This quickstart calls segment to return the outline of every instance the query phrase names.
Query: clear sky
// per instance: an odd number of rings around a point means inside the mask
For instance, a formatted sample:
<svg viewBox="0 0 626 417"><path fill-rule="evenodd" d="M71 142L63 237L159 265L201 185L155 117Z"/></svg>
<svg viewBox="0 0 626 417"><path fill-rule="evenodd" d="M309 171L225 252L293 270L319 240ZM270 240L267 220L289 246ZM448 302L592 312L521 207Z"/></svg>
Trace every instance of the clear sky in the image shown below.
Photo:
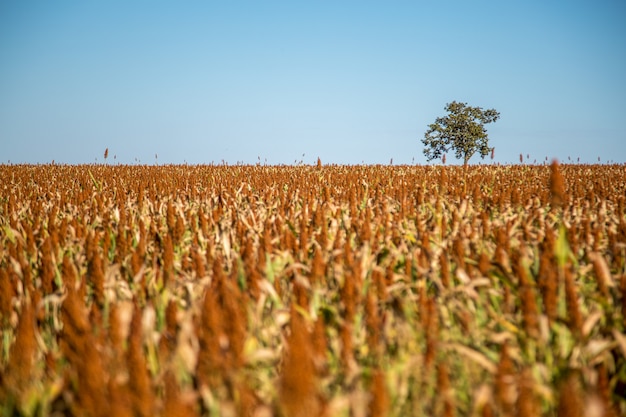
<svg viewBox="0 0 626 417"><path fill-rule="evenodd" d="M626 4L623 0L553 1L219 1L4 1L0 2L0 163L103 163L104 149L109 148L109 163L263 163L274 164L315 163L319 155L324 163L357 164L364 163L425 164L421 140L429 124L445 113L445 104L454 100L500 111L501 119L487 128L497 163L518 163L520 153L539 163L548 158L586 162L626 162ZM460 163L449 154L447 163ZM482 162L477 155L469 163Z"/></svg>

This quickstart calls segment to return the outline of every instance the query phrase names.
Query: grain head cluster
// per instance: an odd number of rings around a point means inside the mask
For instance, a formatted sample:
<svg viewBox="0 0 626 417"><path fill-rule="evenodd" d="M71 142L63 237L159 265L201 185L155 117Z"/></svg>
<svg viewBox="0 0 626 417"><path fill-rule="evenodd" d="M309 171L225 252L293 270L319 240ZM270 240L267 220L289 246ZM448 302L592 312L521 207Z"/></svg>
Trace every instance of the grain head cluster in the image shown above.
<svg viewBox="0 0 626 417"><path fill-rule="evenodd" d="M218 166L0 165L0 415L146 416L613 416L626 415L626 167L622 165L466 166L339 166L318 164L314 166Z"/></svg>

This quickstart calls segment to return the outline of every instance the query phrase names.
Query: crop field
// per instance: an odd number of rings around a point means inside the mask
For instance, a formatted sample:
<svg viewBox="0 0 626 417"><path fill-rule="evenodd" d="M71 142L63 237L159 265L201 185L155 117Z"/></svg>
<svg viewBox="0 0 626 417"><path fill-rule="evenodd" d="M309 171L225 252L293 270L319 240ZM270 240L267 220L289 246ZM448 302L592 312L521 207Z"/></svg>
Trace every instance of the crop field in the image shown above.
<svg viewBox="0 0 626 417"><path fill-rule="evenodd" d="M626 416L626 165L404 166L341 166L319 164L286 166L0 165L0 416L323 416L564 416Z"/></svg>

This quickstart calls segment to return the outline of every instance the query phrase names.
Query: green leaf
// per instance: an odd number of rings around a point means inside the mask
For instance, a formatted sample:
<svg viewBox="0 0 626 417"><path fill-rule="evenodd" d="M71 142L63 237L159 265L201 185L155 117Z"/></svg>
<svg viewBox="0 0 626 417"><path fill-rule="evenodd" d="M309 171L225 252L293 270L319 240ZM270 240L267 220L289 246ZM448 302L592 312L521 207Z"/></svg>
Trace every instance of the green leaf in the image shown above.
<svg viewBox="0 0 626 417"><path fill-rule="evenodd" d="M6 238L7 237L12 244L14 244L16 243L16 239L15 232L11 227L7 226L3 227Z"/></svg>
<svg viewBox="0 0 626 417"><path fill-rule="evenodd" d="M88 172L91 178L94 185L98 191L99 192L103 191L102 190L101 187L101 184L96 180L91 171L92 170L88 170Z"/></svg>
<svg viewBox="0 0 626 417"><path fill-rule="evenodd" d="M560 225L559 230L559 234L555 244L555 254L559 267L564 267L568 260L573 256L567 237L567 233L565 227L562 225Z"/></svg>

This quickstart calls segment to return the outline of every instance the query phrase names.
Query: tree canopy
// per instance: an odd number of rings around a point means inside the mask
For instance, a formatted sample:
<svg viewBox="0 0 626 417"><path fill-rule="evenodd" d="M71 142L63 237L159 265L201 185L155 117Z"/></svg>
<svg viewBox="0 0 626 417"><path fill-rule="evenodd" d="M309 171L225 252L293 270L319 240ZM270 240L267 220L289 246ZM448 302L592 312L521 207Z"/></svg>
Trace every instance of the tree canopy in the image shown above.
<svg viewBox="0 0 626 417"><path fill-rule="evenodd" d="M447 104L445 110L449 113L444 117L438 117L434 123L430 125L421 142L425 145L424 153L428 160L438 159L450 150L454 150L456 158L463 159L465 166L474 153L478 152L482 159L493 150L489 146L487 132L484 125L494 122L499 119L500 113L493 109L484 110L480 107L469 106L465 103L453 101Z"/></svg>

